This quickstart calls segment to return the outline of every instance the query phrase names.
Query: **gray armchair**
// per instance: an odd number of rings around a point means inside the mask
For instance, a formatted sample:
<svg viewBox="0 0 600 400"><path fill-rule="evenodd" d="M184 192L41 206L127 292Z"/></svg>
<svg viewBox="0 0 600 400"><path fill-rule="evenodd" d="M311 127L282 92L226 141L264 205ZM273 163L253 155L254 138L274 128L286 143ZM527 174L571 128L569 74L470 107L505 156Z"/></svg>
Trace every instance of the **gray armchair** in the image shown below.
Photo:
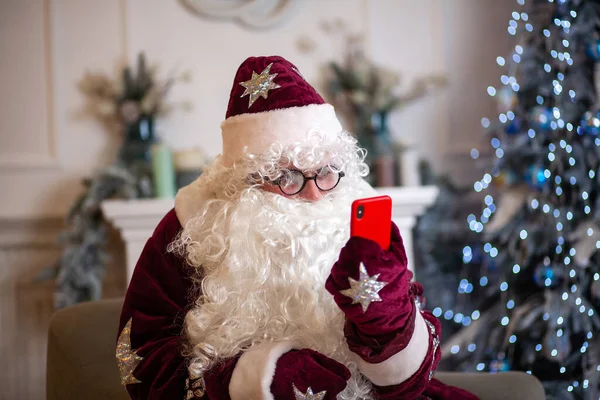
<svg viewBox="0 0 600 400"><path fill-rule="evenodd" d="M92 400L125 400L129 398L126 391L120 384L119 372L115 358L115 345L122 299L86 303L61 310L55 313L50 322L48 342L47 373L47 400L79 399ZM544 391L539 381L533 376L520 372L510 372L499 374L438 372L435 377L454 386L463 388L479 396L481 400L512 400L516 399L545 400Z"/></svg>

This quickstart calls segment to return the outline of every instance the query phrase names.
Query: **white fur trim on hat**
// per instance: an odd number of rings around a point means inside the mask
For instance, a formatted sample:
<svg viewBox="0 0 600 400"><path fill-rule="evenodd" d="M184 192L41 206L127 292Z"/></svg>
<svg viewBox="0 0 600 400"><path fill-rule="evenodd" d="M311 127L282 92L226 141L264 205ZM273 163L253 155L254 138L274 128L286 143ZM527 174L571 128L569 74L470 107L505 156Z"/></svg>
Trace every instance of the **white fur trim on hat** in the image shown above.
<svg viewBox="0 0 600 400"><path fill-rule="evenodd" d="M280 109L257 113L242 114L228 118L221 124L223 145L223 162L225 166L231 166L246 152L250 154L261 154L271 145L277 142L285 146L298 142L305 141L312 133L325 137L335 137L342 131L342 127L335 113L334 107L329 104L311 104L306 106Z"/></svg>
<svg viewBox="0 0 600 400"><path fill-rule="evenodd" d="M291 342L280 342L278 343L268 343L262 344L243 353L237 362L232 374L229 386L229 395L232 400L275 400L270 390L273 380L277 361L282 355L295 348L295 345Z"/></svg>
<svg viewBox="0 0 600 400"><path fill-rule="evenodd" d="M407 346L402 350L388 359L380 363L375 364L371 364L357 356L357 364L360 372L370 379L375 385L382 386L387 386L399 384L411 377L415 373L417 372L424 361L429 348L430 334L424 319L420 312L416 312L415 321L415 327L411 338Z"/></svg>

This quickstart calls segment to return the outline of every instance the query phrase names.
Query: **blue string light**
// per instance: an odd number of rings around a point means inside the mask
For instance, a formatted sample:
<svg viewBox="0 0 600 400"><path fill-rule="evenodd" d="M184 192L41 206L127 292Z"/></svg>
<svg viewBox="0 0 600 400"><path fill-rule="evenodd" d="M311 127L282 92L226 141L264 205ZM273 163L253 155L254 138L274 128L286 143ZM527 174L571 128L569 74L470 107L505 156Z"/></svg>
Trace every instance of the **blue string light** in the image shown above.
<svg viewBox="0 0 600 400"><path fill-rule="evenodd" d="M573 212L567 211L563 218L559 209L554 209L548 204L542 204L542 211L546 214L551 213L557 221L555 226L558 233L557 254L569 254L562 259L565 266L569 265L576 252L574 248L566 247L561 233L565 228L562 218L571 221L574 217ZM486 206L483 210L479 220L472 214L467 219L470 230L481 233L485 224L489 221L496 208L493 197L487 194L484 201ZM450 310L444 311L438 307L432 311L438 317L443 314L446 319L466 326L480 317L480 312L476 310L472 312L470 317ZM557 107L553 107L549 124L550 130L565 129L572 133L575 129L573 124L565 122L562 118L561 110ZM570 54L567 50L570 46L568 39L561 39L564 50L550 49L551 58L570 65L574 64ZM515 35L519 27L518 21L529 21L528 13L513 11L508 29L509 35ZM552 90L555 95L562 95L565 75L559 70L552 81ZM487 190L493 178L487 174L481 180L474 183L474 191L479 192ZM501 318L500 325L507 326L510 322L510 311L516 307L515 300L509 299L505 305L507 314ZM520 87L515 77L503 74L500 79L502 84L518 91ZM496 137L490 140L496 156L500 160L504 155L504 150L500 139ZM474 285L466 279L462 279L458 290L460 294L471 293ZM564 182L559 173L552 177L556 185L555 190L556 196L561 196L565 190L560 185ZM501 123L515 120L515 114L511 109L497 115ZM557 161L556 145L552 143L548 147L547 159L551 164ZM466 265L473 260L473 249L466 245L463 251L463 261ZM571 26L569 21L556 18L553 23L562 29L567 34ZM511 58L514 63L520 63L523 47L517 44ZM549 168L537 173L537 180L543 182L553 176ZM567 154L573 153L573 149L566 139L561 139L558 144ZM486 243L484 250L492 259L498 255L498 249ZM577 303L580 313L586 313L591 317L595 311ZM532 210L538 209L541 205L538 199L532 198L529 203ZM573 186L578 184L576 176L567 176L565 183ZM495 86L488 86L487 94L493 97L499 93ZM479 285L484 288L490 282L486 275L479 278ZM520 264L513 264L512 274L519 274L522 270ZM495 62L501 67L506 65L506 58L499 56ZM482 118L481 123L484 128L488 129L491 125L489 118ZM537 133L535 129L529 127L527 134L529 138L534 139ZM500 284L500 290L506 293L509 289L509 283L505 281ZM520 239L525 241L528 237L527 229L522 229L519 234ZM481 156L477 149L472 149L470 154L472 159L477 159ZM477 346L472 342L462 351L474 352ZM451 347L451 353L457 354L462 350L458 344ZM574 89L569 89L568 94L573 101L578 96ZM551 73L556 70L546 63L543 68L546 73ZM512 335L507 339L510 344L516 343L518 339L516 335ZM526 31L533 32L533 26L528 22L523 25ZM577 160L573 157L568 157L568 164L575 167ZM560 298L565 302L569 301L570 295L565 291ZM478 372L487 368L483 362L476 365ZM568 275L574 279L577 275L577 270L572 268ZM545 102L543 96L537 96L536 101L541 106ZM556 337L564 336L564 329L556 329ZM555 358L558 354L558 349L552 348L549 353ZM574 380L568 390L571 391L580 384ZM593 180L596 174L594 170L590 170L588 176ZM556 323L561 326L565 320L560 315ZM588 348L587 342L579 350L584 354ZM585 204L584 212L589 215L592 209ZM539 352L544 348L541 343L536 345L535 350ZM552 37L552 32L546 29L543 33L547 37ZM573 284L570 293L577 293L577 285ZM589 384L587 380L583 380L582 387L587 388ZM584 201L590 196L584 191L582 197ZM566 367L560 367L560 374L566 373ZM595 138L595 144L600 147L600 138ZM546 312L542 318L547 321L550 315ZM587 332L588 339L593 338L593 332ZM516 0L521 6L525 4L525 0ZM573 19L577 14L573 9L570 14ZM600 280L600 275L596 273L593 280ZM591 236L593 232L590 227L587 234ZM600 249L600 240L596 245ZM496 171L493 176L499 176ZM547 279L546 284L551 286Z"/></svg>

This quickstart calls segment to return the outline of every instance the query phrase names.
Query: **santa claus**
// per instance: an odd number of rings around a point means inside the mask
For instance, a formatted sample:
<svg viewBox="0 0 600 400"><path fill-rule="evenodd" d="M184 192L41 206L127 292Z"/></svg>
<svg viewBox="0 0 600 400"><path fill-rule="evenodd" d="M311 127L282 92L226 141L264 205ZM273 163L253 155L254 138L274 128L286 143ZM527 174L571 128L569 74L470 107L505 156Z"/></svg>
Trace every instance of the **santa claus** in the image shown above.
<svg viewBox="0 0 600 400"><path fill-rule="evenodd" d="M117 350L122 382L133 399L428 399L476 399L471 393L444 385L432 377L439 358L440 325L432 314L419 308L420 286L412 281L400 232L393 225L389 250L367 239L349 237L350 206L354 199L376 195L364 179L368 172L363 151L352 136L342 129L334 110L304 79L296 67L284 58L274 56L250 58L244 61L236 73L225 120L222 124L223 152L199 179L178 193L174 208L164 217L147 243L135 269L122 310Z"/></svg>

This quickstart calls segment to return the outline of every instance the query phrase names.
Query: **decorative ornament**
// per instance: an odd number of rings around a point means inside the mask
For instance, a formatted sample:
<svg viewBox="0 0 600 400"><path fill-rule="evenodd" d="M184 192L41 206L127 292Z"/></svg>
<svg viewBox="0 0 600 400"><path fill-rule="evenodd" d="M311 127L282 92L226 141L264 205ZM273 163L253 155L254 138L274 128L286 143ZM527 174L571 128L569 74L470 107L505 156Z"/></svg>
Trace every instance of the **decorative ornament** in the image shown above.
<svg viewBox="0 0 600 400"><path fill-rule="evenodd" d="M483 250L480 244L470 244L471 252L471 259L470 264L480 265L483 261Z"/></svg>
<svg viewBox="0 0 600 400"><path fill-rule="evenodd" d="M594 280L591 285L590 289L592 297L596 302L600 301L600 281L596 280Z"/></svg>
<svg viewBox="0 0 600 400"><path fill-rule="evenodd" d="M498 268L498 263L496 262L496 258L491 256L490 253L485 253L484 258L484 266L486 267L487 271L496 271Z"/></svg>
<svg viewBox="0 0 600 400"><path fill-rule="evenodd" d="M532 125L539 129L546 130L550 129L551 123L553 119L553 114L551 109L545 107L539 106L535 106L531 113L531 117Z"/></svg>
<svg viewBox="0 0 600 400"><path fill-rule="evenodd" d="M543 344L544 353L547 358L556 362L564 363L570 355L572 350L571 342L571 337L568 326L564 326L560 328L563 331L561 335L557 335L557 332L553 329L548 330L544 337Z"/></svg>
<svg viewBox="0 0 600 400"><path fill-rule="evenodd" d="M587 45L586 52L589 57L593 60L596 61L600 61L600 38L595 38L597 39L591 40L589 41Z"/></svg>
<svg viewBox="0 0 600 400"><path fill-rule="evenodd" d="M526 171L524 175L524 179L530 187L540 190L544 188L548 180L545 174L545 169L539 166L535 165L531 165Z"/></svg>
<svg viewBox="0 0 600 400"><path fill-rule="evenodd" d="M559 271L550 264L550 260L546 257L543 263L536 267L533 278L536 284L541 287L547 287L551 288L555 287L559 284L560 280Z"/></svg>
<svg viewBox="0 0 600 400"><path fill-rule="evenodd" d="M437 333L434 325L429 320L425 319L424 319L427 326L428 326L430 333L432 337L433 346L432 361L429 374L427 379L431 380L434 374L435 370L434 371L434 366L436 354L437 351L440 343L440 339L438 334Z"/></svg>
<svg viewBox="0 0 600 400"><path fill-rule="evenodd" d="M253 30L264 30L274 28L288 22L301 9L302 1L296 0L230 0L226 1L220 0L180 0L186 9L202 17L205 16L212 19L227 20L233 20L240 24Z"/></svg>
<svg viewBox="0 0 600 400"><path fill-rule="evenodd" d="M573 6L569 0L558 0L557 2L556 13L556 18L558 18L561 20L565 19L569 19L571 17L570 14L573 7Z"/></svg>
<svg viewBox="0 0 600 400"><path fill-rule="evenodd" d="M511 370L511 366L509 362L505 357L504 353L500 353L497 357L492 360L489 365L489 369L491 373L505 372Z"/></svg>
<svg viewBox="0 0 600 400"><path fill-rule="evenodd" d="M583 134L593 135L595 136L600 133L600 113L598 112L587 111L582 117L580 126L577 131L580 135Z"/></svg>
<svg viewBox="0 0 600 400"><path fill-rule="evenodd" d="M260 95L265 99L267 99L269 91L275 89L282 87L273 81L278 74L276 73L270 75L270 69L274 63L271 63L259 74L253 71L251 80L239 83L246 89L240 97L243 97L249 94L249 103L248 108L250 108Z"/></svg>
<svg viewBox="0 0 600 400"><path fill-rule="evenodd" d="M142 383L138 379L133 376L133 372L139 363L143 358L137 355L135 351L131 349L130 335L131 331L132 319L130 318L119 336L117 344L116 355L119 367L121 379L121 384L124 386L129 384Z"/></svg>
<svg viewBox="0 0 600 400"><path fill-rule="evenodd" d="M580 223L576 229L570 234L574 238L576 238L573 248L575 252L573 259L577 265L586 268L592 264L591 259L598 250L597 244L600 240L600 224L595 222L592 219L585 223Z"/></svg>
<svg viewBox="0 0 600 400"><path fill-rule="evenodd" d="M351 288L339 291L344 295L353 299L352 304L360 303L362 307L363 313L365 313L371 302L381 302L382 300L378 293L388 282L381 282L377 281L380 274L376 274L371 277L368 274L365 265L361 261L359 268L359 272L360 276L358 282L351 277L348 278Z"/></svg>
<svg viewBox="0 0 600 400"><path fill-rule="evenodd" d="M515 109L518 101L517 96L514 90L509 86L505 86L498 90L497 96L498 100L497 104L498 106L498 111L501 113L506 113Z"/></svg>
<svg viewBox="0 0 600 400"><path fill-rule="evenodd" d="M192 400L190 399L200 398L205 395L206 390L206 386L205 381L203 376L199 376L201 377L195 378L191 377L186 380L185 384L186 396L185 400Z"/></svg>
<svg viewBox="0 0 600 400"><path fill-rule="evenodd" d="M496 185L500 188L513 185L518 182L518 178L514 171L510 170L507 170L500 173L496 176L494 177L493 182Z"/></svg>
<svg viewBox="0 0 600 400"><path fill-rule="evenodd" d="M504 190L502 195L496 203L496 210L493 217L484 227L486 234L494 234L498 232L510 222L522 208L530 194L530 189L521 185L515 185Z"/></svg>
<svg viewBox="0 0 600 400"><path fill-rule="evenodd" d="M505 125L504 124L504 129L505 133L509 135L513 135L517 134L521 132L521 121L519 118L515 118L512 120L507 121Z"/></svg>
<svg viewBox="0 0 600 400"><path fill-rule="evenodd" d="M295 385L296 384L292 384L295 398L295 400L323 400L326 394L326 391L322 391L316 394L313 394L311 387L308 387L307 391L304 395Z"/></svg>

